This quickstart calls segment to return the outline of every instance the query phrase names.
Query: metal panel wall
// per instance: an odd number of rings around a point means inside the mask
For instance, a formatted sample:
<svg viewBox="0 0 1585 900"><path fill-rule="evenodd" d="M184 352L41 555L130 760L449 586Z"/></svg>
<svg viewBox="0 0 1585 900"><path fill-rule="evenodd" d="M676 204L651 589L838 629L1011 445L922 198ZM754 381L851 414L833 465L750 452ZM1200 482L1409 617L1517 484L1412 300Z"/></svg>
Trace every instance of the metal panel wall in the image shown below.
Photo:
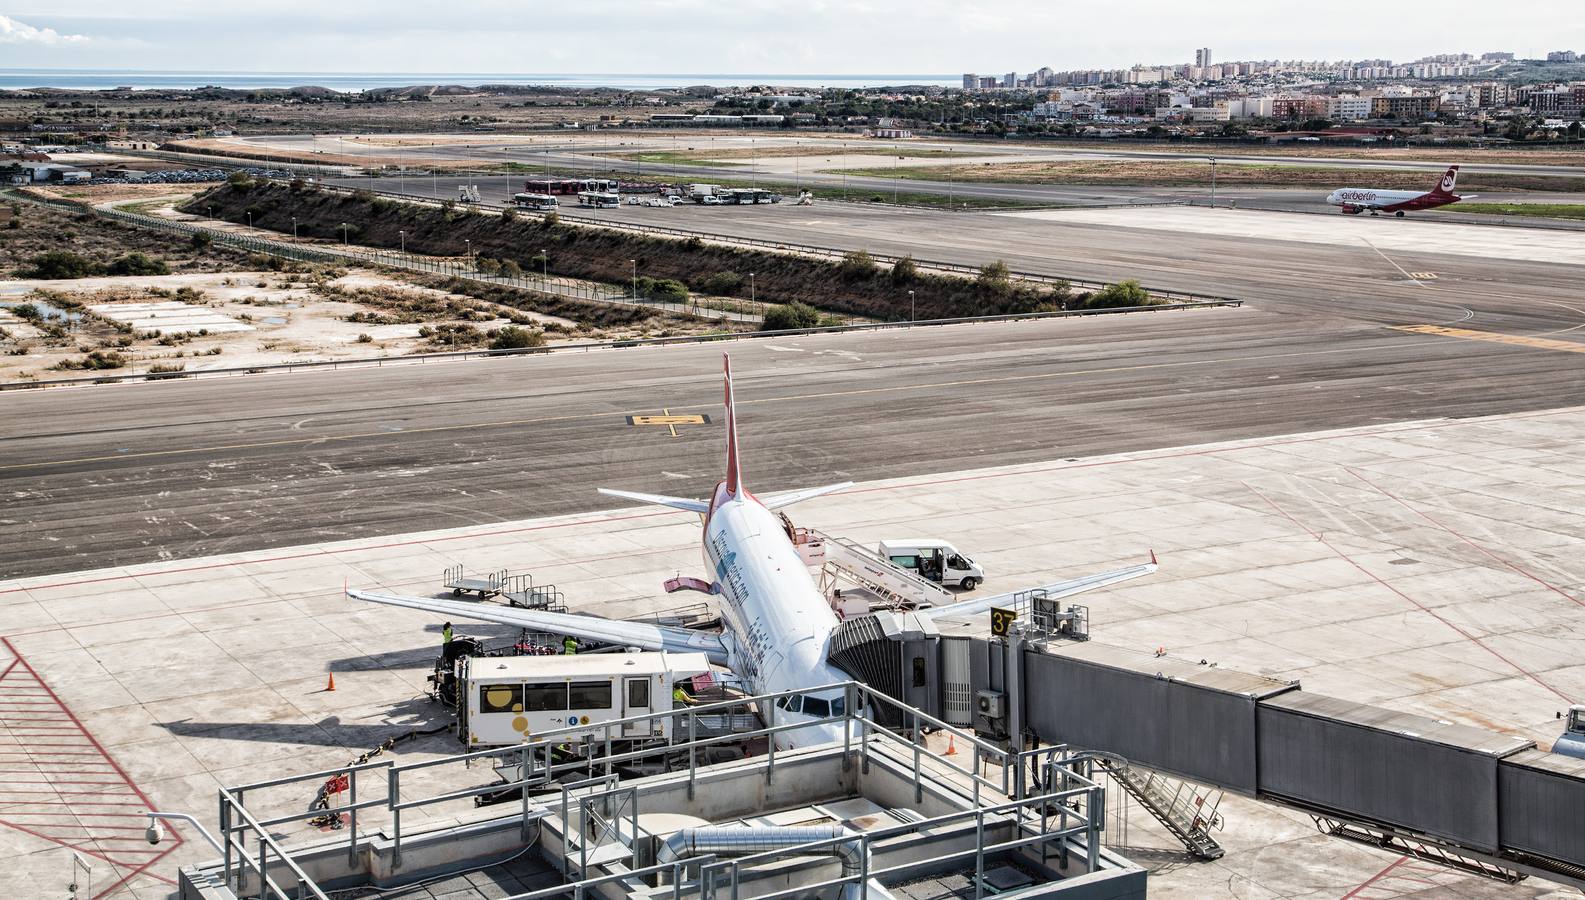
<svg viewBox="0 0 1585 900"><path fill-rule="evenodd" d="M1585 866L1585 761L1534 750L1520 753L1502 760L1498 768L1501 844L1504 849L1520 851Z"/></svg>
<svg viewBox="0 0 1585 900"><path fill-rule="evenodd" d="M1318 715L1285 705L1291 698L1322 699L1300 694L1274 698L1259 705L1259 792L1443 838L1489 853L1498 848L1497 756L1423 739L1419 735L1367 727L1334 715Z"/></svg>
<svg viewBox="0 0 1585 900"><path fill-rule="evenodd" d="M1077 659L1065 654L1025 653L1027 672L1027 724L1046 742L1061 742L1116 753L1144 766L1165 770L1192 780L1250 793L1256 789L1256 698L1244 694L1211 689L1148 672Z"/></svg>

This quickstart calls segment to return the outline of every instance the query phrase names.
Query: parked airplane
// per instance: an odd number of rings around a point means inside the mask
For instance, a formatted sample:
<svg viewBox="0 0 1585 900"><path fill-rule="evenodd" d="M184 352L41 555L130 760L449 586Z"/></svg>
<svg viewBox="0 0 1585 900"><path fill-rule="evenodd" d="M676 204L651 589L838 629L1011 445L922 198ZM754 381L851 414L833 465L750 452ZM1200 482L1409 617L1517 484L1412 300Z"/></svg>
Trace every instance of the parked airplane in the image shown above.
<svg viewBox="0 0 1585 900"><path fill-rule="evenodd" d="M709 579L679 578L666 582L667 591L691 589L718 595L723 629L716 634L658 625L438 599L392 596L354 589L346 592L356 599L431 612L439 616L495 622L537 631L650 650L701 652L741 677L753 693L775 693L851 680L851 676L828 662L829 641L840 622L818 587L775 510L851 486L850 482L757 497L748 490L743 478L729 358L725 361L726 473L708 501L603 489L604 494L701 514L703 521L703 554L713 576ZM1040 586L1051 598L1061 598L1149 574L1158 568L1153 562ZM813 691L803 696L800 711L778 711L778 723L812 721L843 713L842 691ZM1012 602L1012 592L921 610L920 614L934 618L970 615ZM843 739L839 726L813 725L777 734L777 747L813 745Z"/></svg>
<svg viewBox="0 0 1585 900"><path fill-rule="evenodd" d="M1373 216L1383 212L1389 212L1400 218L1407 212L1439 207L1475 197L1471 195L1464 197L1453 193L1459 168L1455 165L1449 168L1435 188L1428 192L1358 188L1344 188L1333 191L1326 199L1329 204L1340 207L1340 212L1347 215L1356 215L1367 211Z"/></svg>

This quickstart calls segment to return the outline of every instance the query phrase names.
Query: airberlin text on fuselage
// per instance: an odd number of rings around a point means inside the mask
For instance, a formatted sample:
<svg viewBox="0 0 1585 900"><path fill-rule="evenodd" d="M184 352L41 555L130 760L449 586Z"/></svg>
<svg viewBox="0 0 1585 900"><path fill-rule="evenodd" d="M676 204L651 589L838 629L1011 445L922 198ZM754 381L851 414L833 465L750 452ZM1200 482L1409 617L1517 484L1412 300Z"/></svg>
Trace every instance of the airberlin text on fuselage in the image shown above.
<svg viewBox="0 0 1585 900"><path fill-rule="evenodd" d="M1339 200L1344 201L1373 201L1377 199L1377 194L1373 191L1347 190L1339 190L1336 195Z"/></svg>

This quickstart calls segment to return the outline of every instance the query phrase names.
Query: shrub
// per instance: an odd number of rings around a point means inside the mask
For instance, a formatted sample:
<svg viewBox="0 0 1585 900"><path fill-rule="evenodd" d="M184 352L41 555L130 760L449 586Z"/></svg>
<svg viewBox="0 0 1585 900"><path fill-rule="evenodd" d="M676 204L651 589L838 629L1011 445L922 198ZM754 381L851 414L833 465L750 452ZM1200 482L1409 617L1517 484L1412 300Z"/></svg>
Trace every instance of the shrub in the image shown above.
<svg viewBox="0 0 1585 900"><path fill-rule="evenodd" d="M683 303L687 301L689 294L687 287L679 281L672 279L660 279L651 281L647 292L650 299L665 302Z"/></svg>
<svg viewBox="0 0 1585 900"><path fill-rule="evenodd" d="M184 377L181 373L185 372L185 364L181 363L174 364L155 364L148 367L147 374L150 380L156 380L164 378Z"/></svg>
<svg viewBox="0 0 1585 900"><path fill-rule="evenodd" d="M53 250L35 255L32 260L32 266L22 272L23 277L39 279L75 279L101 274L102 267L90 260L72 252L63 250Z"/></svg>
<svg viewBox="0 0 1585 900"><path fill-rule="evenodd" d="M254 179L244 171L235 171L227 179L227 183L231 190L237 193L245 194L252 190L255 184Z"/></svg>
<svg viewBox="0 0 1585 900"><path fill-rule="evenodd" d="M107 273L111 275L162 275L169 274L170 270L167 264L161 260L150 257L144 253L135 251L118 258L111 263L107 269Z"/></svg>
<svg viewBox="0 0 1585 900"><path fill-rule="evenodd" d="M1004 261L997 260L982 267L976 279L976 283L982 291L996 295L1004 295L1010 292L1012 287L1010 270Z"/></svg>
<svg viewBox="0 0 1585 900"><path fill-rule="evenodd" d="M895 285L904 285L912 283L918 279L919 275L918 268L911 255L906 255L894 264L890 272L890 280Z"/></svg>
<svg viewBox="0 0 1585 900"><path fill-rule="evenodd" d="M362 203L371 203L376 200L376 196L374 192L365 188L361 188L353 191L352 198L356 201Z"/></svg>
<svg viewBox="0 0 1585 900"><path fill-rule="evenodd" d="M511 207L506 207L501 210L500 218L503 223L511 223L517 219L517 211Z"/></svg>
<svg viewBox="0 0 1585 900"><path fill-rule="evenodd" d="M819 325L821 317L817 310L806 304L796 301L786 304L774 306L766 312L761 330L773 331L812 328Z"/></svg>
<svg viewBox="0 0 1585 900"><path fill-rule="evenodd" d="M42 320L43 316L41 310L35 305L31 303L23 303L11 309L12 314L18 318L30 322L37 322Z"/></svg>
<svg viewBox="0 0 1585 900"><path fill-rule="evenodd" d="M533 331L515 326L507 326L495 332L489 348L495 350L509 350L539 347L545 345L545 337L542 331Z"/></svg>
<svg viewBox="0 0 1585 900"><path fill-rule="evenodd" d="M1109 285L1091 295L1083 306L1094 309L1141 306L1150 305L1151 299L1148 291L1141 287L1137 280L1131 279Z"/></svg>
<svg viewBox="0 0 1585 900"><path fill-rule="evenodd" d="M197 250L203 250L209 247L212 242L212 237L208 232L202 231L198 231L193 233L189 240L190 245Z"/></svg>
<svg viewBox="0 0 1585 900"><path fill-rule="evenodd" d="M366 333L359 333L356 338L356 343L372 343L373 339L372 336Z"/></svg>
<svg viewBox="0 0 1585 900"><path fill-rule="evenodd" d="M848 252L837 265L837 275L845 281L857 281L872 277L878 272L878 266L867 251L861 250Z"/></svg>
<svg viewBox="0 0 1585 900"><path fill-rule="evenodd" d="M742 284L743 280L742 276L735 272L723 271L710 274L699 281L698 286L701 291L708 294L727 296L735 294Z"/></svg>
<svg viewBox="0 0 1585 900"><path fill-rule="evenodd" d="M514 260L508 259L501 260L500 269L501 275L514 279L523 277L523 271L520 265Z"/></svg>

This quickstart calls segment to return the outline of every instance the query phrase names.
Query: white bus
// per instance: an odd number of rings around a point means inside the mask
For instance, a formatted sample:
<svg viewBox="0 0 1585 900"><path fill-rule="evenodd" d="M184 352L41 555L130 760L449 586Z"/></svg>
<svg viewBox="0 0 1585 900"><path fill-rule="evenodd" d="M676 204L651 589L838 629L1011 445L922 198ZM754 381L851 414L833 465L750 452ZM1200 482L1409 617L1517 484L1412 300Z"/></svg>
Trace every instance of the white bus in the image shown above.
<svg viewBox="0 0 1585 900"><path fill-rule="evenodd" d="M509 746L525 742L537 734L560 729L587 726L589 734L603 737L603 722L673 710L673 688L711 670L703 653L632 652L547 656L499 657L463 657L456 662L459 691L459 734L470 747ZM613 731L614 739L639 740L669 737L672 719L668 717L627 724Z"/></svg>
<svg viewBox="0 0 1585 900"><path fill-rule="evenodd" d="M580 205L601 208L611 208L620 206L620 196L615 192L592 191L584 191L579 193L578 197Z"/></svg>
<svg viewBox="0 0 1585 900"><path fill-rule="evenodd" d="M548 194L526 193L518 193L513 196L513 203L519 207L535 210L555 210L559 204L556 198Z"/></svg>

